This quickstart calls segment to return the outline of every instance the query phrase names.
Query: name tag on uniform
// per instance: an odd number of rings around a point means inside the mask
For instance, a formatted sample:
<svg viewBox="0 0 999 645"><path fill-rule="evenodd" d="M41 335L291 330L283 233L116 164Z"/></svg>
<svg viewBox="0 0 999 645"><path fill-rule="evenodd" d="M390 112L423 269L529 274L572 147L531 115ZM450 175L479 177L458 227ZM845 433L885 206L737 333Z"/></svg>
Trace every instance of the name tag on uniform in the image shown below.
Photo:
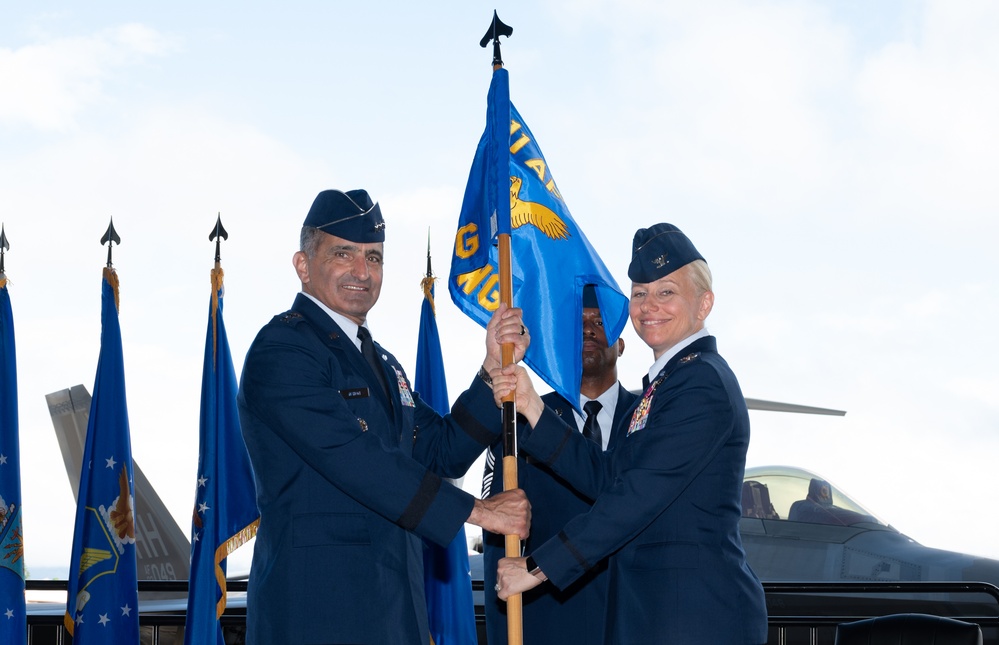
<svg viewBox="0 0 999 645"><path fill-rule="evenodd" d="M365 398L369 396L369 390L365 387L357 388L340 390L341 396L345 399Z"/></svg>

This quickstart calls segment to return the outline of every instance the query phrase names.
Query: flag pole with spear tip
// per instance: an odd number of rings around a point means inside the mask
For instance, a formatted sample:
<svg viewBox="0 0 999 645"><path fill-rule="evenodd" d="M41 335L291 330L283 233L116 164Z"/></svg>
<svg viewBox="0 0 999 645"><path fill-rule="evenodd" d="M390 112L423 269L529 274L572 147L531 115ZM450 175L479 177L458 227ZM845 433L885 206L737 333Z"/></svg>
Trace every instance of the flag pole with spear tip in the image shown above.
<svg viewBox="0 0 999 645"><path fill-rule="evenodd" d="M114 295L116 308L117 309L119 305L119 283L117 274L113 266L112 255L112 249L115 244L120 245L121 239L113 227L113 217L109 219L109 227L101 239L101 245L107 244L108 248L107 262L103 272L104 277L111 287Z"/></svg>
<svg viewBox="0 0 999 645"><path fill-rule="evenodd" d="M213 322L216 320L219 301L219 293L223 286L224 273L221 267L220 248L222 240L228 240L228 235L221 223L220 212L218 212L216 224L209 236L209 241L215 241L216 245L214 267L211 272L212 296L212 305L211 310ZM217 345L217 325L213 323L213 350Z"/></svg>
<svg viewBox="0 0 999 645"><path fill-rule="evenodd" d="M500 299L501 304L513 307L513 292L511 246L510 205L508 194L509 172L509 142L502 150L506 163L494 162L500 155L500 150L494 150L493 174L489 177L492 188L497 191L496 199L492 201L497 229ZM503 400L502 408L503 468L503 491L518 489L517 442L517 417L515 393L511 392ZM523 645L522 594L509 596L506 602L507 611L508 645ZM512 35L512 28L501 21L494 9L494 17L488 30L479 45L485 48L491 40L493 47L493 73L503 68L499 37ZM508 87L504 86L506 91L500 99L505 109L492 111L497 121L492 124L497 132L509 133L510 116ZM522 553L519 535L505 535L505 557L519 557ZM505 342L502 347L502 366L514 363L514 344Z"/></svg>

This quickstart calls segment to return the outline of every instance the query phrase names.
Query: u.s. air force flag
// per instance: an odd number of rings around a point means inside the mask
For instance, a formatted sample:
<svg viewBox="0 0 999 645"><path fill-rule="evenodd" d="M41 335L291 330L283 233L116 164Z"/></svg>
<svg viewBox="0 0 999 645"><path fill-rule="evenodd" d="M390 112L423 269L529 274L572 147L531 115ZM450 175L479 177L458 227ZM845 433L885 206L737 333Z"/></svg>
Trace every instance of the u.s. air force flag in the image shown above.
<svg viewBox="0 0 999 645"><path fill-rule="evenodd" d="M535 138L509 99L507 70L494 70L489 92L486 129L477 147L463 200L448 288L457 307L484 327L499 304L498 251L493 240L503 232L507 198L509 202L509 221L505 228L511 235L514 304L523 309L523 321L531 331L532 340L524 361L567 401L578 402L582 367L582 295L585 284L594 284L609 344L616 342L628 318L628 300L570 214Z"/></svg>
<svg viewBox="0 0 999 645"><path fill-rule="evenodd" d="M87 645L91 643L133 645L139 642L139 619L135 544L133 475L128 416L126 402L121 333L117 311L118 279L113 269L108 267L104 269L102 288L102 321L101 344L84 449L68 584L67 606L64 623L75 645Z"/></svg>
<svg viewBox="0 0 999 645"><path fill-rule="evenodd" d="M424 578L431 638L434 645L475 645L477 641L469 561L465 531L463 526L446 549L430 542L424 542ZM422 305L414 387L423 399L441 415L448 414L449 404L440 341L435 315L433 278L430 271L428 250L428 274L423 280L422 285L425 297Z"/></svg>
<svg viewBox="0 0 999 645"><path fill-rule="evenodd" d="M200 447L196 496L192 524L192 550L187 617L184 641L186 645L225 645L219 620L226 607L226 556L254 536L259 522L252 471L240 428L236 405L237 383L223 319L223 272L217 265L212 272L212 288L203 371L200 428Z"/></svg>
<svg viewBox="0 0 999 645"><path fill-rule="evenodd" d="M19 462L19 439L15 342L11 305L5 276L0 261L0 371L0 461L0 643L25 643L27 639L24 589L23 542L21 523L21 500Z"/></svg>

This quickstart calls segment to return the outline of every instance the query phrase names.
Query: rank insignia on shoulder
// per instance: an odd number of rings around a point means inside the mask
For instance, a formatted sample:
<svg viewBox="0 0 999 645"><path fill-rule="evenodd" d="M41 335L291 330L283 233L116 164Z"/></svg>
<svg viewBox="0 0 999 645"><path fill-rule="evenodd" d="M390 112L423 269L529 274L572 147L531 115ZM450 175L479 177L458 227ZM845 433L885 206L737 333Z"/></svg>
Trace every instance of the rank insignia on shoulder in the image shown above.
<svg viewBox="0 0 999 645"><path fill-rule="evenodd" d="M687 355L681 358L679 362L682 364L690 362L697 359L699 356L699 352L695 352Z"/></svg>
<svg viewBox="0 0 999 645"><path fill-rule="evenodd" d="M295 321L302 318L302 316L299 312L289 311L280 316L281 322L288 323Z"/></svg>
<svg viewBox="0 0 999 645"><path fill-rule="evenodd" d="M358 418L358 421L362 432L367 432L368 428L368 424L366 422L363 418Z"/></svg>

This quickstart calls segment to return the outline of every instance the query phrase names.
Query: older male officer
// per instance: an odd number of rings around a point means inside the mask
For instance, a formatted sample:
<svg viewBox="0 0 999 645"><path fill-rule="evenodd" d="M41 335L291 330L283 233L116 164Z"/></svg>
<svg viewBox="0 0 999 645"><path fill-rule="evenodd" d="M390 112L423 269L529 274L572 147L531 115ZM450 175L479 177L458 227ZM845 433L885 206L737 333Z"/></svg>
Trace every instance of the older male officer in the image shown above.
<svg viewBox="0 0 999 645"><path fill-rule="evenodd" d="M413 392L398 360L371 339L365 323L367 314L378 299L382 280L384 225L380 209L362 189L345 192L330 190L319 193L302 227L301 248L292 259L303 288L290 310L272 319L259 333L246 356L238 398L240 421L254 472L260 517L248 589L247 644L260 645L279 643L429 643L429 634L423 582L422 537L446 546L466 520L497 532L527 535L530 511L522 490L483 502L443 481L461 476L483 448L494 442L499 431L473 422L468 406L492 406L491 389L478 377L456 403L452 414L441 418ZM517 309L501 309L488 325L485 370L500 365L500 342L515 343L515 356L522 357L528 337Z"/></svg>
<svg viewBox="0 0 999 645"><path fill-rule="evenodd" d="M624 340L620 338L609 346L594 288L588 284L583 291L582 331L583 335L581 388L578 403L582 416L563 397L553 392L542 397L542 401L570 426L604 450L613 449L625 436L622 424L638 397L621 386L618 380L617 361L624 351ZM523 600L523 635L525 643L571 643L575 645L600 645L604 643L607 584L606 563L602 562L563 590L547 585L525 593ZM570 519L589 510L592 500L578 493L544 464L521 452L522 460L518 467L519 484L532 502L531 535L524 548L529 553L555 535ZM489 643L507 643L506 603L498 599L495 588L497 564L505 552L504 536L483 532L486 628ZM483 498L498 493L503 489L501 477L493 476L494 464L502 459L502 446L499 442L489 450L483 484Z"/></svg>

